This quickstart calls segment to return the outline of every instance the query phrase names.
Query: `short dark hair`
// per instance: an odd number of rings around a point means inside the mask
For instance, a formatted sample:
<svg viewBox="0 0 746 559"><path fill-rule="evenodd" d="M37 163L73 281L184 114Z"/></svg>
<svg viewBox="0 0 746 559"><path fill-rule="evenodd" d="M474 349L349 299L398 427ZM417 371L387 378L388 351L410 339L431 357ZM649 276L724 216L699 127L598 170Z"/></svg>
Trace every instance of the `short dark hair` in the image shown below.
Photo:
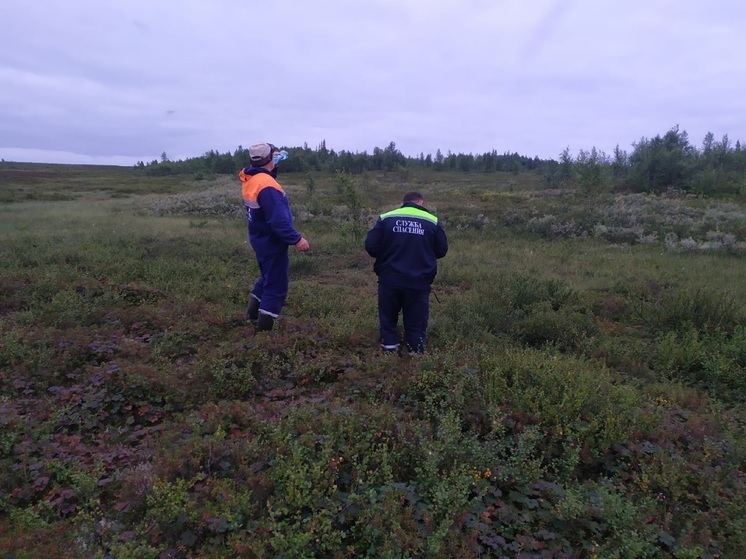
<svg viewBox="0 0 746 559"><path fill-rule="evenodd" d="M403 203L414 202L420 202L424 201L424 200L423 196L419 193L414 191L406 193L403 197Z"/></svg>

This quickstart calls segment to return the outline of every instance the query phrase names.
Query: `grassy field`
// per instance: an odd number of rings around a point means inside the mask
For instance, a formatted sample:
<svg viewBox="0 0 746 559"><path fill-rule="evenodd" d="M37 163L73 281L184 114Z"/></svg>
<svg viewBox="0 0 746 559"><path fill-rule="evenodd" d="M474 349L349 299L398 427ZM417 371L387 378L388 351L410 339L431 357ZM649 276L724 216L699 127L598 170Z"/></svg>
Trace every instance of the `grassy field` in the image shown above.
<svg viewBox="0 0 746 559"><path fill-rule="evenodd" d="M0 554L4 558L480 558L736 558L746 556L746 199L704 199L671 192L660 196L547 189L539 176L395 172L385 175L283 176L300 231L311 241L310 254L291 253L291 287L286 308L274 331L257 335L242 319L250 285L256 276L236 178L144 177L131 168L0 164ZM421 191L449 234L450 252L441 262L432 297L429 351L422 359L383 355L377 344L376 279L361 243L378 214L396 207L407 190Z"/></svg>

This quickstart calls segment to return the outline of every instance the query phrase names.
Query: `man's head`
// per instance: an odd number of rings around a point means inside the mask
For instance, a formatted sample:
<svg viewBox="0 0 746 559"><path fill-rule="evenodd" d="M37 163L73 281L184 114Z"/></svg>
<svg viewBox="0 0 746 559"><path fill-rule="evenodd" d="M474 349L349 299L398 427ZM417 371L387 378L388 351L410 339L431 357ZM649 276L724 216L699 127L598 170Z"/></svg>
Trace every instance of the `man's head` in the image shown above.
<svg viewBox="0 0 746 559"><path fill-rule="evenodd" d="M403 203L413 203L421 206L424 205L424 200L421 194L417 192L409 192L404 195L403 199Z"/></svg>
<svg viewBox="0 0 746 559"><path fill-rule="evenodd" d="M253 167L265 167L272 163L273 163L273 154L281 152L277 147L270 143L262 142L250 146L249 151L250 160Z"/></svg>

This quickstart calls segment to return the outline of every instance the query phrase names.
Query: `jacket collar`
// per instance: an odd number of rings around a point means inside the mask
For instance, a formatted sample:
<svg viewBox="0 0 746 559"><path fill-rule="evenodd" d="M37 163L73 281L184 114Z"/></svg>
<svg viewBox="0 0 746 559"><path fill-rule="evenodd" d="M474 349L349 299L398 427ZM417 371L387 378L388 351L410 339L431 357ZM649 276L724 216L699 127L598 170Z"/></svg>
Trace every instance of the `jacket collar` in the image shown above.
<svg viewBox="0 0 746 559"><path fill-rule="evenodd" d="M271 175L270 171L260 167L254 167L250 166L243 169L245 175L253 176L261 173L265 173Z"/></svg>
<svg viewBox="0 0 746 559"><path fill-rule="evenodd" d="M424 211L428 213L431 213L428 209L423 206L410 202L406 202L401 206L402 208L407 207L415 208Z"/></svg>

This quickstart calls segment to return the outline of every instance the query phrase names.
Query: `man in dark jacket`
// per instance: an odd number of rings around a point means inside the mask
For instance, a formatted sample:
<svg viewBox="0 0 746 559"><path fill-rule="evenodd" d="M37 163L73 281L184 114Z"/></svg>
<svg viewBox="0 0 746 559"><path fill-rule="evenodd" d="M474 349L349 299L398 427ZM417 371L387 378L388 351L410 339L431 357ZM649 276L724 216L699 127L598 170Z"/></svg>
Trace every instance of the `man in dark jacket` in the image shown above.
<svg viewBox="0 0 746 559"><path fill-rule="evenodd" d="M288 155L269 143L258 143L249 148L251 166L240 170L239 177L242 183L242 192L248 220L248 237L257 259L260 275L251 292L247 310L247 319L257 325L257 331L271 330L275 320L279 315L287 297L289 282L289 264L288 247L294 245L299 252L310 250L309 243L294 227L294 223L287 196L276 179L279 162Z"/></svg>
<svg viewBox="0 0 746 559"><path fill-rule="evenodd" d="M381 345L386 352L398 350L399 340L397 330L398 314L402 311L406 345L410 353L422 353L425 348L427 327L429 316L429 295L432 283L437 273L437 259L444 257L448 249L447 237L437 217L425 209L422 195L416 192L404 194L402 206L395 210L382 214L367 235L365 242L365 248L369 255L375 258L374 270L378 277L378 302Z"/></svg>

